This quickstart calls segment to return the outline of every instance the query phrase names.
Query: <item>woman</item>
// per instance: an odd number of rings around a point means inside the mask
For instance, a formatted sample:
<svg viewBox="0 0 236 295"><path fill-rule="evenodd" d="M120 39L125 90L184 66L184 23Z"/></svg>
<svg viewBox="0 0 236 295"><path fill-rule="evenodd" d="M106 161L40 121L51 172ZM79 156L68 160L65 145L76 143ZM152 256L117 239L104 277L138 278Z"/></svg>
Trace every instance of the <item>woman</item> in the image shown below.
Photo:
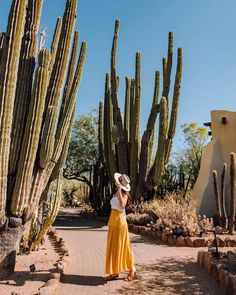
<svg viewBox="0 0 236 295"><path fill-rule="evenodd" d="M129 237L127 221L126 220L125 208L129 197L130 185L130 180L128 176L124 174L116 173L114 175L117 191L111 200L111 212L108 224L108 235L107 242L106 261L105 272L109 275L104 279L107 281L112 280L118 278L120 272L130 270L125 280L130 281L136 278L136 271L134 265L134 261L133 254Z"/></svg>

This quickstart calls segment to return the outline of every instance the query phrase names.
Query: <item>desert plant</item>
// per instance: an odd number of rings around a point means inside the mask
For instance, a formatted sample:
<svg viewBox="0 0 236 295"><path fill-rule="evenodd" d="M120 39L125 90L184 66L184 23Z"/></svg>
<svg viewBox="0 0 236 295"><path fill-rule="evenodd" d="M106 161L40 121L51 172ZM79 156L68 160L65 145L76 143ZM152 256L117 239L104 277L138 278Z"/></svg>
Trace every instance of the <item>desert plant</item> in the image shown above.
<svg viewBox="0 0 236 295"><path fill-rule="evenodd" d="M132 224L139 225L146 225L154 222L154 218L148 214L146 213L131 213L127 215L127 222Z"/></svg>
<svg viewBox="0 0 236 295"><path fill-rule="evenodd" d="M0 39L0 165L0 225L1 229L0 242L0 277L5 275L14 270L16 250L23 231L23 228L37 209L43 192L51 180L58 178L58 172L66 155L68 146L65 142L66 136L70 134L71 122L73 118L77 93L81 77L86 51L86 43L82 43L80 54L77 62L78 32L75 32L72 53L70 59L70 51L76 16L77 0L67 0L63 18L58 19L51 50L43 49L38 52L38 30L43 0L13 0L8 20L7 33L2 33ZM61 108L59 102L63 90ZM64 79L67 73L65 85L63 91Z"/></svg>
<svg viewBox="0 0 236 295"><path fill-rule="evenodd" d="M230 194L229 211L227 215L225 193L225 185L226 177L227 165L228 164L224 163L221 175L221 179L220 190L219 187L217 175L217 171L213 169L213 183L214 191L216 206L216 212L217 220L221 226L225 229L228 229L230 234L234 233L236 223L235 202L236 195L235 194L235 184L236 186L235 179L235 153L231 153L230 156Z"/></svg>
<svg viewBox="0 0 236 295"><path fill-rule="evenodd" d="M194 206L192 205L190 200L186 200L180 195L172 193L167 195L164 199L155 198L150 201L144 202L137 207L137 212L133 213L127 215L127 221L134 224L141 225L147 225L150 223L152 227L166 234L172 234L186 236L198 236L202 232L207 232L213 230L213 220L208 218L205 216L197 216L195 210Z"/></svg>
<svg viewBox="0 0 236 295"><path fill-rule="evenodd" d="M140 135L140 110L141 88L141 52L136 52L135 74L135 78L126 78L126 92L124 116L124 125L122 122L121 112L118 103L118 89L119 79L116 73L116 54L120 22L116 20L111 55L111 71L106 76L103 121L103 133L106 134L103 141L100 145L103 155L101 156L112 183L115 170L130 175L132 189L131 193L133 201L139 201L143 194L152 191L154 187L158 185L161 179L166 164L168 163L177 121L178 106L182 73L182 49L178 48L177 65L171 111L169 112L170 106L169 97L173 50L173 33L169 32L168 58L163 58L163 84L162 97L159 103L158 99L160 84L160 72L156 71L153 101L146 129L141 140ZM154 128L158 112L160 115L158 141L158 146L154 160L152 163L152 152L154 140Z"/></svg>
<svg viewBox="0 0 236 295"><path fill-rule="evenodd" d="M51 193L48 197L48 209L47 214L41 227L34 240L33 244L33 248L36 248L40 243L44 236L47 232L49 228L53 223L55 220L59 210L62 198L62 170L59 174L57 181L56 189L56 193Z"/></svg>
<svg viewBox="0 0 236 295"><path fill-rule="evenodd" d="M155 199L142 205L142 212L150 215L155 218L156 222L155 221L154 227L162 231L167 234L173 234L185 236L197 236L200 232L200 228L198 222L198 218L196 214L195 209L189 200L185 200L182 196L179 196L175 194L169 194L163 199Z"/></svg>

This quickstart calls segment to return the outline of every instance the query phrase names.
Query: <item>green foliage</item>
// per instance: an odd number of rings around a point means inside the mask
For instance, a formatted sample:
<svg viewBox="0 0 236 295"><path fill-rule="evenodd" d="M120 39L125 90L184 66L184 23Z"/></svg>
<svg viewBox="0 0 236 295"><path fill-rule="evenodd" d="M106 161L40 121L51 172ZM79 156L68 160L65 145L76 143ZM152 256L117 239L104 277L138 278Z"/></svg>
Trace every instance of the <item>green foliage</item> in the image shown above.
<svg viewBox="0 0 236 295"><path fill-rule="evenodd" d="M91 168L96 162L98 158L98 115L97 110L94 110L89 113L81 116L75 121L72 130L71 138L65 167L65 171L64 175L67 177L73 176L78 177L84 174L88 174Z"/></svg>
<svg viewBox="0 0 236 295"><path fill-rule="evenodd" d="M189 189L192 189L197 179L200 167L202 154L205 146L208 140L208 133L206 128L200 126L196 122L186 123L181 125L184 135L184 147L174 154L174 164L179 167L181 166L186 179L188 179L189 185Z"/></svg>

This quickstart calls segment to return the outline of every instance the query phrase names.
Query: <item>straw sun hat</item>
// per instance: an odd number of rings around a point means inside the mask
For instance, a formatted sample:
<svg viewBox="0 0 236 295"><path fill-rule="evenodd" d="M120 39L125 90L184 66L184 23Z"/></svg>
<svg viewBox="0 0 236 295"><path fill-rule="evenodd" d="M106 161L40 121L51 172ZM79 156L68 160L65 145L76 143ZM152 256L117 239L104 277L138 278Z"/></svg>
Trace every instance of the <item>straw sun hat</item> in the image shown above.
<svg viewBox="0 0 236 295"><path fill-rule="evenodd" d="M125 174L121 174L117 172L117 173L114 174L115 181L119 184L120 184L122 190L123 189L124 191L128 191L126 192L130 191L131 187L130 186L130 178Z"/></svg>

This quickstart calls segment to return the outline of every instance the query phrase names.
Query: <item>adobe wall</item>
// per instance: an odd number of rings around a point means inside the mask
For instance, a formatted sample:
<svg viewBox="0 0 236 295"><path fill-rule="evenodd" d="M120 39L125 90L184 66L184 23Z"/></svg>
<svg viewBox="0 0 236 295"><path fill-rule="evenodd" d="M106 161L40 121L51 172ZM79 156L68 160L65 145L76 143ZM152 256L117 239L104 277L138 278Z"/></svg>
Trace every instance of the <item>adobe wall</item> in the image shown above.
<svg viewBox="0 0 236 295"><path fill-rule="evenodd" d="M236 152L236 112L224 111L225 110L216 111L211 111L211 118L212 140L207 145L204 151L201 161L201 165L198 178L194 187L192 195L194 203L197 209L197 212L201 214L201 215L205 214L208 216L212 216L216 213L215 204L215 197L213 187L213 183L212 170L217 170L219 187L220 187L220 181L223 165L225 163L227 163L226 184L226 202L227 208L229 203L229 180L230 158L230 152ZM224 116L226 119L226 124L221 123Z"/></svg>

